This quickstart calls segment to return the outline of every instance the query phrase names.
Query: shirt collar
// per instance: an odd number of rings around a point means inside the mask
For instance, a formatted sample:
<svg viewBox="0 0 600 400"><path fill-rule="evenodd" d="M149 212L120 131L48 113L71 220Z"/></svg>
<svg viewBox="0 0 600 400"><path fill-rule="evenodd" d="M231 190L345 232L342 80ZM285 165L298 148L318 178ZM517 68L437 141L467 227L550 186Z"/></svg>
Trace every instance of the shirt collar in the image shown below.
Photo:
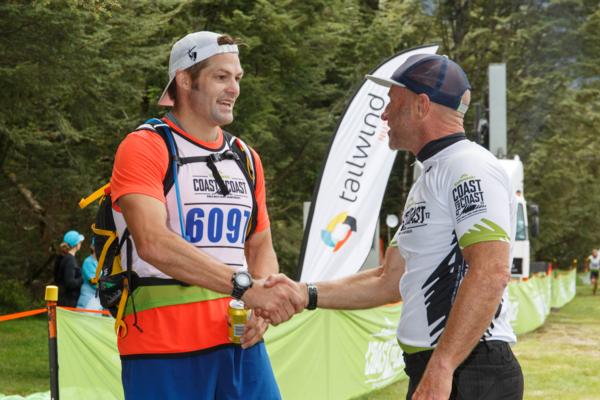
<svg viewBox="0 0 600 400"><path fill-rule="evenodd" d="M451 134L435 140L431 141L425 145L417 155L417 159L421 162L425 161L441 151L447 147L459 141L466 140L465 132L459 132L457 133Z"/></svg>
<svg viewBox="0 0 600 400"><path fill-rule="evenodd" d="M171 111L170 111L164 116L168 119L173 122L176 126L182 130L183 130L183 128L181 124Z"/></svg>

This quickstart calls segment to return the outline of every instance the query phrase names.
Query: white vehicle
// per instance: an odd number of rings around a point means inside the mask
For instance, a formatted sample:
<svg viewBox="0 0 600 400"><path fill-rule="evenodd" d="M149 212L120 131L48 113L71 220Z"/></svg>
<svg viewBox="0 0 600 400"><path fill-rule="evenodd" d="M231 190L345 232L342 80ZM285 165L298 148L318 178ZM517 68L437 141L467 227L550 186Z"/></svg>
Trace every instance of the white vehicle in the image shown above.
<svg viewBox="0 0 600 400"><path fill-rule="evenodd" d="M513 251L513 264L511 270L512 276L516 278L528 278L531 270L530 265L530 254L529 227L527 211L527 203L525 198L523 181L524 173L523 164L517 155L512 159L500 159L499 161L509 176L513 192L516 196L517 200L517 215L516 217L517 223L514 250ZM536 205L530 206L532 214L532 235L536 237L538 229L538 210Z"/></svg>
<svg viewBox="0 0 600 400"><path fill-rule="evenodd" d="M523 164L518 155L511 159L503 159L507 152L507 128L506 113L507 109L506 96L506 64L489 64L488 69L489 91L489 122L480 113L480 109L476 108L476 119L478 123L478 131L487 130L489 134L486 147L497 157L510 178L513 192L517 198L517 221L515 243L513 254L513 264L510 272L514 278L528 278L533 269L530 260L530 249L529 232L533 236L537 236L539 229L539 207L533 204L528 205L525 198L523 181L524 175ZM533 273L541 266L541 270L545 270L544 263L536 263ZM531 231L529 230L528 217L528 207L531 215ZM479 140L483 137L478 134Z"/></svg>

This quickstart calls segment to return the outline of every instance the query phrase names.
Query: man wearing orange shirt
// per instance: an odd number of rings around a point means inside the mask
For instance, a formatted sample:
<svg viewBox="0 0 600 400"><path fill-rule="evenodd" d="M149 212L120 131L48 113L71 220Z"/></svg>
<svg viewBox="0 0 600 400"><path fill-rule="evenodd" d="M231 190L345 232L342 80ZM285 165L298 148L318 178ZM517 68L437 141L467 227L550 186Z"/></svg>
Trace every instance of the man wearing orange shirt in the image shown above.
<svg viewBox="0 0 600 400"><path fill-rule="evenodd" d="M239 83L243 75L235 42L231 37L211 32L196 32L183 37L172 47L169 64L169 82L159 101L160 105L174 107L162 120L171 132L171 142L147 124L126 137L117 150L111 183L113 212L120 238L128 229L133 239L129 249L122 249L121 256L145 283L135 290L132 297L133 311L126 312L127 335L119 338L118 345L122 361L122 378L126 398L177 398L280 399L279 393L262 339L268 322L257 316L247 323L241 346L229 342L227 327L227 310L232 297L243 300L248 308L260 308L260 314L276 324L288 319L304 307L302 294L280 287L264 288L264 278L278 271L278 263L273 249L265 198L265 185L261 161L257 153L229 135L225 135L220 127L232 122L234 104L240 92ZM233 145L245 148L251 170L247 171L233 153Z"/></svg>

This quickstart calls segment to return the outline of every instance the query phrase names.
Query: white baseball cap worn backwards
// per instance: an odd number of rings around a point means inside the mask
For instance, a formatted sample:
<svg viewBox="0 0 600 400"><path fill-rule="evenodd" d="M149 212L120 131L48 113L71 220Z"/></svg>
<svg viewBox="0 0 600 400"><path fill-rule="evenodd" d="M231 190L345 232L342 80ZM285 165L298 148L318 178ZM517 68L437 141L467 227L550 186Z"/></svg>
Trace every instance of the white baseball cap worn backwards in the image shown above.
<svg viewBox="0 0 600 400"><path fill-rule="evenodd" d="M215 55L225 53L238 53L238 48L236 44L231 45L227 44L219 45L217 40L222 34L206 31L190 33L175 43L171 50L169 62L169 80L159 100L158 104L162 106L173 106L175 101L169 96L168 89L174 79L178 70L184 70L194 65Z"/></svg>

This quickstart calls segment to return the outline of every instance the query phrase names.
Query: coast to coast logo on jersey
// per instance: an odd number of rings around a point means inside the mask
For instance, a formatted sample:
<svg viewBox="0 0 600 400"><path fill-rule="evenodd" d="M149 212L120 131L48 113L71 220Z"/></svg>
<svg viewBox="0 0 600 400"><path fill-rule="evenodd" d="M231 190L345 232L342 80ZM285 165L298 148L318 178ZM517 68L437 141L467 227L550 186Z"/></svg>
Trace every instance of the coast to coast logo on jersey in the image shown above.
<svg viewBox="0 0 600 400"><path fill-rule="evenodd" d="M356 219L348 214L347 212L342 212L332 218L325 229L321 231L321 237L324 243L329 247L333 248L333 252L337 251L345 244L352 234L352 232L356 232L357 228Z"/></svg>
<svg viewBox="0 0 600 400"><path fill-rule="evenodd" d="M486 211L486 206L483 192L481 186L481 180L473 176L464 173L454 185L452 192L453 201L454 201L457 222L459 222L470 216L481 213Z"/></svg>
<svg viewBox="0 0 600 400"><path fill-rule="evenodd" d="M427 209L426 203L423 201L415 201L411 196L407 201L402 217L402 223L400 229L400 234L404 234L411 233L415 227L416 228L427 226L428 221L430 217L430 213Z"/></svg>

